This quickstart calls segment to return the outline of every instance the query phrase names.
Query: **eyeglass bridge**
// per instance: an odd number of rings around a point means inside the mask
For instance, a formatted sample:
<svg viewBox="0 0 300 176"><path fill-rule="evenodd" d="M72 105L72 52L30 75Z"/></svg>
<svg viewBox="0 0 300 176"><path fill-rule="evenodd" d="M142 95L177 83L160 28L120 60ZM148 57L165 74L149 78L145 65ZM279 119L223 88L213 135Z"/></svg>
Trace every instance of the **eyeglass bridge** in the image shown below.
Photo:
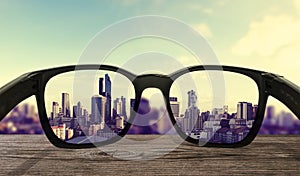
<svg viewBox="0 0 300 176"><path fill-rule="evenodd" d="M155 74L143 74L145 75L140 75L135 78L133 82L134 85L137 89L142 91L143 90L147 88L157 88L163 91L167 91L170 87L173 82L173 80L169 77L167 75Z"/></svg>

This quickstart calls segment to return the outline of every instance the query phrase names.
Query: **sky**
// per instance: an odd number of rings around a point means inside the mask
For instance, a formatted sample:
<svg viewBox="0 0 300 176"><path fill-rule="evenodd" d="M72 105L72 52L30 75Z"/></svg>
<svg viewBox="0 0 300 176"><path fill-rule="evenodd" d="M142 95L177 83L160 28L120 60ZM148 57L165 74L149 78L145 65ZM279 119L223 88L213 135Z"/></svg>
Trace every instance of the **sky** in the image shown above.
<svg viewBox="0 0 300 176"><path fill-rule="evenodd" d="M188 25L204 37L216 56L219 63L223 65L239 66L272 72L282 75L296 84L300 85L300 77L298 76L300 61L300 1L268 0L250 0L244 1L232 0L200 1L196 0L184 2L176 0L163 1L155 0L151 1L145 0L138 1L134 0L126 1L81 1L77 0L61 1L48 1L28 0L24 1L10 0L1 0L0 5L0 76L0 86L12 80L23 73L41 69L59 66L76 64L82 61L85 52L91 42L104 30L129 18L146 15L162 16L177 20ZM168 63L176 58L176 68L193 63L190 59L192 55L174 42L159 38L147 37L128 41L124 44L114 48L115 50L107 56L107 62L124 67L138 73L153 72L172 72L170 68L166 69L164 63ZM164 60L157 66L148 60L149 55L157 55L159 59ZM118 34L130 32L130 28L120 28ZM272 103L284 108L272 98ZM100 59L93 60L98 64ZM178 33L183 36L186 34Z"/></svg>

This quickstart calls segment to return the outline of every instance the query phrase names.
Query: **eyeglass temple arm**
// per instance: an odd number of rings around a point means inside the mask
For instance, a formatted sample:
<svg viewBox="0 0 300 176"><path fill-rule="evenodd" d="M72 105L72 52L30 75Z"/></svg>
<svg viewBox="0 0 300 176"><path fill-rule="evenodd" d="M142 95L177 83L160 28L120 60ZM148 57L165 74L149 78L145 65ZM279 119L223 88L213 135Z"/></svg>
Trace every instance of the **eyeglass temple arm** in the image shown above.
<svg viewBox="0 0 300 176"><path fill-rule="evenodd" d="M1 88L0 89L0 121L17 105L22 101L31 96L35 94L37 89L37 81L36 81L30 77L33 76L29 73L21 76L10 82Z"/></svg>
<svg viewBox="0 0 300 176"><path fill-rule="evenodd" d="M264 74L264 75L266 79L266 93L267 93L280 101L286 105L298 118L300 121L300 87L281 76L269 73Z"/></svg>

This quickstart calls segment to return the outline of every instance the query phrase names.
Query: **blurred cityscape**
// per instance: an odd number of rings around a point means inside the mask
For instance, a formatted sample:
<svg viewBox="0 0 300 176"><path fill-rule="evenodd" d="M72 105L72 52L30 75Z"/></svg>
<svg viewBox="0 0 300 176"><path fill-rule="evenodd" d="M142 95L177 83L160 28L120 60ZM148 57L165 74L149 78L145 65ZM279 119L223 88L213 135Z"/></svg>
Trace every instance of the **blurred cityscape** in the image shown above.
<svg viewBox="0 0 300 176"><path fill-rule="evenodd" d="M268 106L266 110L266 111L263 123L260 129L259 134L300 134L300 120L299 120L290 113L282 111L280 113L276 114L275 113L275 107L273 106Z"/></svg>
<svg viewBox="0 0 300 176"><path fill-rule="evenodd" d="M16 107L0 122L0 134L43 134L43 130L40 123L36 108L35 106L27 104L23 104ZM266 114L264 119L263 124L258 134L300 134L300 120L297 120L291 113L282 111L275 115L275 106L268 106L266 110ZM157 134L156 132L153 133Z"/></svg>
<svg viewBox="0 0 300 176"><path fill-rule="evenodd" d="M43 130L40 123L39 117L36 110L35 106L27 104L21 104L23 105L16 106L0 123L0 134L43 134Z"/></svg>

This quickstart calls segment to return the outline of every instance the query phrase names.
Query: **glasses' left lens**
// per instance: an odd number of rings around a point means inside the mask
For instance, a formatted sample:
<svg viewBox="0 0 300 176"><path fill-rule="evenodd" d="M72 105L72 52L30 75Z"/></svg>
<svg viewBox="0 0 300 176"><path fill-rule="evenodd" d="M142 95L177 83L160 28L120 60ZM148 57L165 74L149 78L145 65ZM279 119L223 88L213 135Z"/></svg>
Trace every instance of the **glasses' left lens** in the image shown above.
<svg viewBox="0 0 300 176"><path fill-rule="evenodd" d="M118 136L118 134L125 128L130 112L130 100L134 95L134 88L130 81L124 76L119 73L110 71L88 70L79 70L60 74L50 79L45 88L45 103L48 119L52 130L59 139L68 143L78 144L89 143L96 143L108 141Z"/></svg>

